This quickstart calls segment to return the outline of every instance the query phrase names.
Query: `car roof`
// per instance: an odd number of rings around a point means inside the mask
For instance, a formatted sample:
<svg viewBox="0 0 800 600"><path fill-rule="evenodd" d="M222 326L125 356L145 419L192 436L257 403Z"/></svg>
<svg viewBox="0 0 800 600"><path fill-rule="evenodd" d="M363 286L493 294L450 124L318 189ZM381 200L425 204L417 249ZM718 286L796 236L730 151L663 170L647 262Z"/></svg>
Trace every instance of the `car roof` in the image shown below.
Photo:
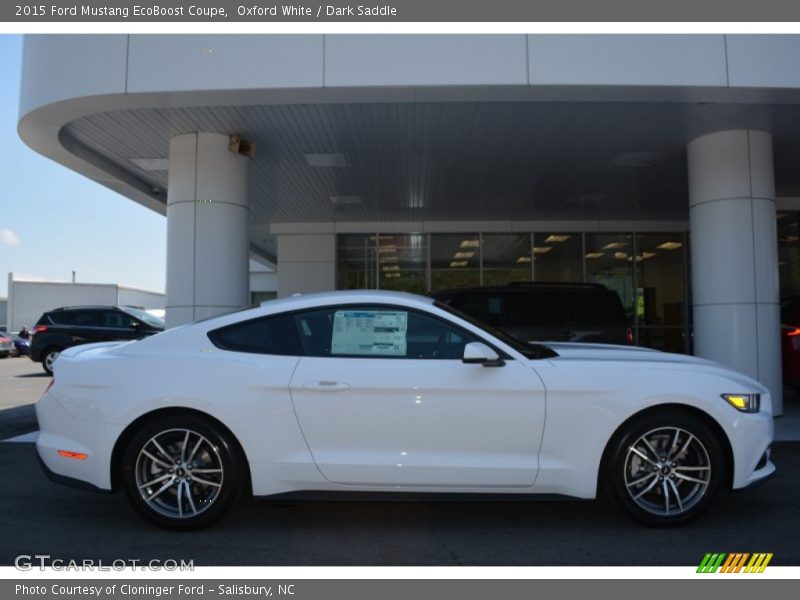
<svg viewBox="0 0 800 600"><path fill-rule="evenodd" d="M73 306L61 307L47 311L48 313L57 312L70 311L74 310L101 309L119 309L119 307L111 305L82 305L78 306Z"/></svg>
<svg viewBox="0 0 800 600"><path fill-rule="evenodd" d="M260 307L267 307L281 310L291 310L296 307L298 308L316 305L329 305L344 302L348 303L355 302L359 303L368 302L383 303L383 302L425 306L432 303L434 299L424 296L403 292L380 290L342 290L340 291L310 293L306 294L296 294L285 298L269 300L261 303Z"/></svg>

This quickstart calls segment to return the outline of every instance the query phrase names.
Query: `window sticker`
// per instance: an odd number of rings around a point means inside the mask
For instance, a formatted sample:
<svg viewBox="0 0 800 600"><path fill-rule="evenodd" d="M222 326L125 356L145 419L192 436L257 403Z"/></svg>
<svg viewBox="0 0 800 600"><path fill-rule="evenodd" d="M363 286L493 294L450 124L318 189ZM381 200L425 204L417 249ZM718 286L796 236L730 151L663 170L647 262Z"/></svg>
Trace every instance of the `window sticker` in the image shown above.
<svg viewBox="0 0 800 600"><path fill-rule="evenodd" d="M406 356L406 344L408 313L403 311L351 310L335 311L333 327L331 353L333 355L394 356Z"/></svg>

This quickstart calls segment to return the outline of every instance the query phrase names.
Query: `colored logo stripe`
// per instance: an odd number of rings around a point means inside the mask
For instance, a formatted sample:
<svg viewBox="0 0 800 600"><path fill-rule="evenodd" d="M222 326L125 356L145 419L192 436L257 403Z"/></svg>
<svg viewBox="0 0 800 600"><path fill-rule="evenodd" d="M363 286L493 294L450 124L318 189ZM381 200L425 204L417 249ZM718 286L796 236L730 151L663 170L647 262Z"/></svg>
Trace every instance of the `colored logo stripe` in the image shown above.
<svg viewBox="0 0 800 600"><path fill-rule="evenodd" d="M773 556L773 553L756 553L752 558L744 571L746 573L763 573Z"/></svg>
<svg viewBox="0 0 800 600"><path fill-rule="evenodd" d="M715 573L727 555L724 553L706 553L697 570L698 573Z"/></svg>
<svg viewBox="0 0 800 600"><path fill-rule="evenodd" d="M715 573L719 570L720 573L763 573L773 556L773 553L706 553L696 572L701 573Z"/></svg>

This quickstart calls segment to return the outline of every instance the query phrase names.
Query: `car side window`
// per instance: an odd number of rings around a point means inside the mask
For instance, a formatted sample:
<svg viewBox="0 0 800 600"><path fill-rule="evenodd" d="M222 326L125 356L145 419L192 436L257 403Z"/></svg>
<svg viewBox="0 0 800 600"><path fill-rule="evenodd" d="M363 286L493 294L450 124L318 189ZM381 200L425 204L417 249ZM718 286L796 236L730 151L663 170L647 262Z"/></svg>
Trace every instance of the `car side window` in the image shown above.
<svg viewBox="0 0 800 600"><path fill-rule="evenodd" d="M121 312L110 310L102 311L102 325L111 328L131 328L135 319Z"/></svg>
<svg viewBox="0 0 800 600"><path fill-rule="evenodd" d="M82 327L93 327L100 326L102 322L100 316L97 311L89 310L69 310L71 311L55 312L51 313L50 318L57 325L66 325Z"/></svg>
<svg viewBox="0 0 800 600"><path fill-rule="evenodd" d="M299 342L293 319L290 315L275 315L238 323L209 332L208 336L214 345L221 349L239 352L274 355L297 356L302 355L302 349Z"/></svg>
<svg viewBox="0 0 800 600"><path fill-rule="evenodd" d="M305 355L317 357L361 357L454 360L462 358L465 344L478 340L474 336L435 317L401 307L383 306L347 306L296 313L294 317L298 335Z"/></svg>

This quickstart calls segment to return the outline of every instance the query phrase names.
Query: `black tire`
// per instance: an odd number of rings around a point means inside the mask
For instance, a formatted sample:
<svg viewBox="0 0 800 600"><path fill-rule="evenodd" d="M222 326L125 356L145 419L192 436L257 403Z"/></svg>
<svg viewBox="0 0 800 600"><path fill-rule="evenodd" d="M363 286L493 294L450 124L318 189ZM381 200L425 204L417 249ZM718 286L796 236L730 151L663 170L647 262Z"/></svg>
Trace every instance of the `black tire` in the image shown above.
<svg viewBox="0 0 800 600"><path fill-rule="evenodd" d="M122 484L129 501L137 512L148 521L160 527L175 530L191 530L206 527L224 516L241 496L245 481L245 460L238 445L229 432L210 420L197 415L187 414L158 417L146 422L136 431L125 449L122 460ZM173 458L172 471L148 457L144 450L166 464L166 458L153 442L154 439L163 450ZM173 461L180 460L181 451L185 446L186 452L182 467ZM189 455L197 442L199 447L191 464ZM190 431L189 443L181 444L185 431ZM149 481L157 481L153 485L145 487L140 491L140 486ZM202 478L193 469L203 469ZM222 473L209 473L219 467ZM164 485L172 484L159 492Z"/></svg>
<svg viewBox="0 0 800 600"><path fill-rule="evenodd" d="M49 358L52 354L59 354L64 349L57 347L51 347L46 349L41 358L41 363L44 370L48 375L53 376L53 371L51 366L50 366L55 359L54 358L52 362Z"/></svg>
<svg viewBox="0 0 800 600"><path fill-rule="evenodd" d="M729 476L729 468L720 441L715 433L700 418L679 409L665 409L647 413L629 423L612 438L605 456L602 472L603 487L614 502L632 519L651 526L673 526L685 524L700 516L713 503ZM680 431L677 444L673 444L675 431ZM701 484L684 478L688 476L703 482ZM642 459L639 453L645 454L649 460ZM648 439L650 447L640 440Z"/></svg>

